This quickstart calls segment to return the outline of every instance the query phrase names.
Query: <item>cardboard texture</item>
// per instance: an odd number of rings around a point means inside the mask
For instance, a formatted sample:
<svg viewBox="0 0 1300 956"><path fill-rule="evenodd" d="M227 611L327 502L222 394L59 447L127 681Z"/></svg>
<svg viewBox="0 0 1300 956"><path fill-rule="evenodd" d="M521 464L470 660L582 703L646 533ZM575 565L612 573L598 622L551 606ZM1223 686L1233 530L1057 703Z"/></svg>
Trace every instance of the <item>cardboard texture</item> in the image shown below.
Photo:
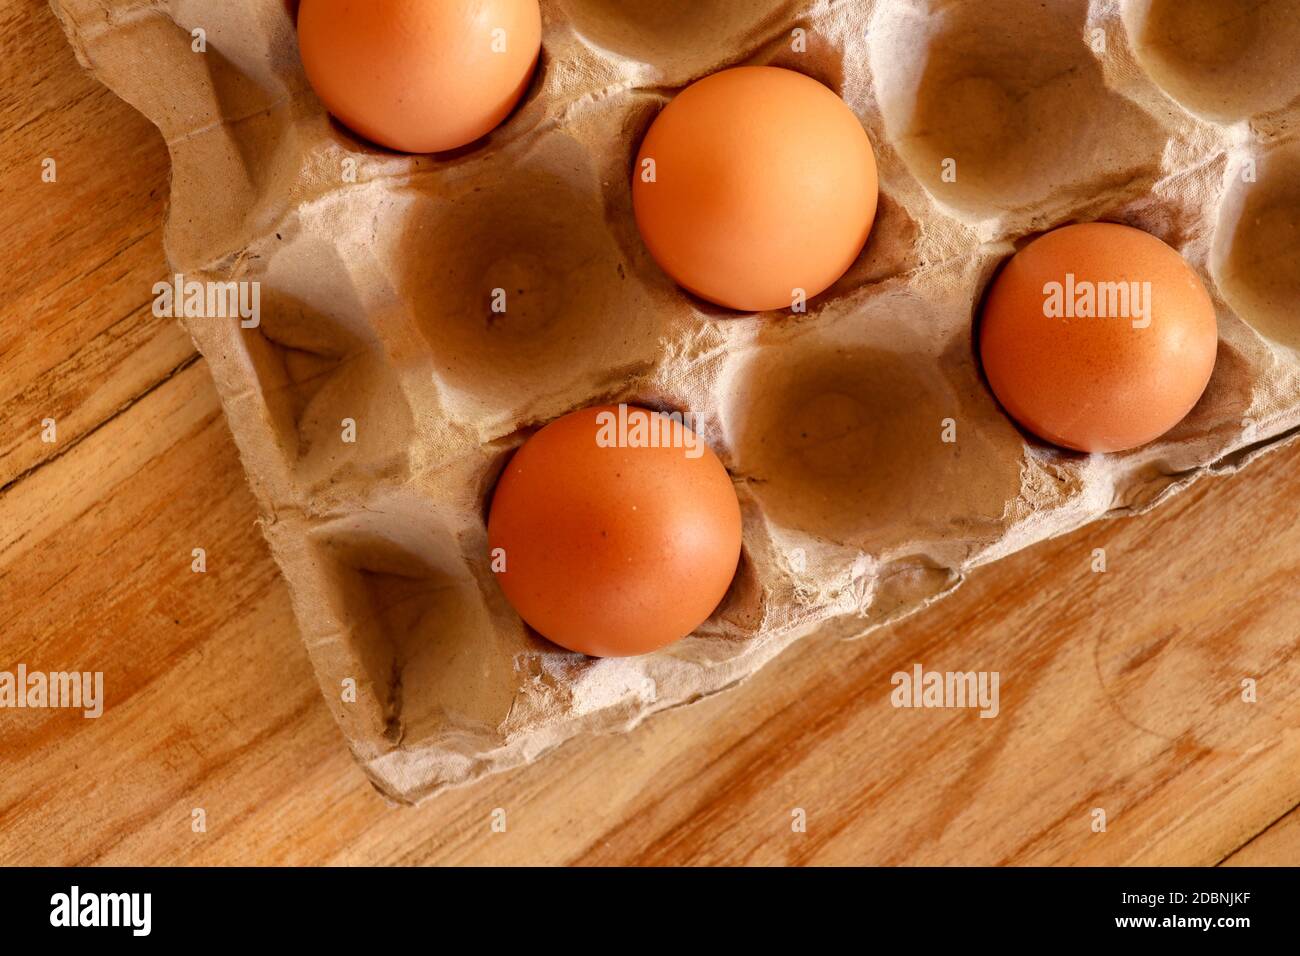
<svg viewBox="0 0 1300 956"><path fill-rule="evenodd" d="M971 568L1098 518L1146 510L1207 472L1230 472L1300 429L1300 2L1148 2L880 0L721 3L546 0L543 62L521 107L487 139L447 155L412 157L380 150L331 121L307 85L296 53L293 4L277 0L50 0L84 66L161 128L174 162L166 254L187 280L260 282L261 326L199 317L184 322L211 368L326 699L374 786L404 803L531 760L580 732L613 732L741 682L802 636L859 637L952 591ZM594 660L563 652L527 631L503 599L487 566L485 503L507 456L538 424L602 399L700 413L703 434L733 474L746 525L740 574L720 609L693 637L645 658ZM673 92L705 74L742 62L785 66L813 76L841 94L869 131L880 163L881 210L867 248L851 271L804 313L732 314L684 295L648 258L630 212L631 165L644 130ZM1064 223L1102 218L1157 234L1191 262L1216 301L1221 339L1217 369L1201 404L1163 440L1129 453L1092 457L1052 449L1016 430L982 381L970 336L980 297L998 266L1032 235ZM490 311L494 288L509 290L508 314ZM341 440L344 419L355 421L356 443Z"/></svg>

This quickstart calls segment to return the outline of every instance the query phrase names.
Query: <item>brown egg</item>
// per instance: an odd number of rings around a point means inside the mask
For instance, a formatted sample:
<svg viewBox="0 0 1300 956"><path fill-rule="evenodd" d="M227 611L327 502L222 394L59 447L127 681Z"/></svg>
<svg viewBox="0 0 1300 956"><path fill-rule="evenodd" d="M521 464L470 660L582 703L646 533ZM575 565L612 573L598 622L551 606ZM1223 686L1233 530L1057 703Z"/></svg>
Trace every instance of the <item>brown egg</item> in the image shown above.
<svg viewBox="0 0 1300 956"><path fill-rule="evenodd" d="M411 153L431 153L460 147L486 135L508 115L525 92L539 56L542 24L537 0L302 0L298 16L299 47L307 77L326 108L349 128L380 145Z"/></svg>
<svg viewBox="0 0 1300 956"><path fill-rule="evenodd" d="M1054 444L1084 452L1110 452L1133 448L1158 438L1188 414L1206 388L1217 358L1217 326L1214 306L1199 277L1175 250L1145 232L1118 224L1094 223L1063 227L1039 237L1015 254L996 278L985 301L980 332L980 353L989 384L1006 411L1027 430Z"/></svg>
<svg viewBox="0 0 1300 956"><path fill-rule="evenodd" d="M866 242L877 208L878 180L871 142L855 115L833 91L805 75L773 67L739 67L711 75L686 88L657 116L642 144L632 182L635 218L648 250L666 273L687 290L716 304L747 311L792 308L800 294L809 299L825 290L850 268Z"/></svg>
<svg viewBox="0 0 1300 956"><path fill-rule="evenodd" d="M547 425L528 440L509 461L492 499L488 530L494 571L508 600L526 622L545 637L569 650L596 656L628 656L656 650L691 633L716 609L734 577L741 548L741 515L729 474L712 451L678 419L632 406L603 406L577 410Z"/></svg>

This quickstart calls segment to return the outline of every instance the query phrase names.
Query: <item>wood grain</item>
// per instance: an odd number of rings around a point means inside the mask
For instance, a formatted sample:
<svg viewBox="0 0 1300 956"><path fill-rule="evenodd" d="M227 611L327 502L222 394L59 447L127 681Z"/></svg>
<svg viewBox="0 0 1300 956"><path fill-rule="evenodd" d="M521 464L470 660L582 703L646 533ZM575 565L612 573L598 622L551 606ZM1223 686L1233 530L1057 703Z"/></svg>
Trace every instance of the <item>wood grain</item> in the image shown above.
<svg viewBox="0 0 1300 956"><path fill-rule="evenodd" d="M977 571L956 595L927 612L857 642L805 641L736 691L655 718L630 735L579 740L534 764L405 811L386 807L355 767L323 703L295 630L287 594L256 527L256 510L206 371L177 327L151 317L148 290L165 272L160 227L168 166L162 140L130 110L84 75L40 0L8 0L0 10L0 235L14 259L0 277L0 667L104 670L109 709L98 721L64 711L0 710L0 863L592 863L1294 864L1300 861L1300 595L1294 585L1300 572L1300 444L1294 444L1229 479L1209 479L1150 515L1095 525ZM997 670L1002 676L1001 715L985 721L968 712L893 709L889 676L917 662L934 669ZM41 156L59 157L59 183L40 182ZM59 419L58 443L40 442L40 419ZM1259 703L1240 700L1243 676L1258 679ZM193 547L208 550L208 574L190 572ZM493 809L507 810L507 832L491 832ZM807 812L807 833L792 832L793 809ZM1092 573L1095 548L1106 549L1107 572ZM1093 809L1106 810L1106 832L1092 832ZM207 832L192 831L193 809L206 811Z"/></svg>
<svg viewBox="0 0 1300 956"><path fill-rule="evenodd" d="M167 191L168 159L157 131L137 113L83 73L48 7L36 0L5 0L0 9L0 244L10 258L0 276L0 408L5 409L0 440L0 488L77 441L193 355L193 347L178 323L151 315L152 283L167 273L161 253L161 225ZM57 421L57 444L39 442L41 422L48 417ZM42 161L55 160L57 181L42 182Z"/></svg>
<svg viewBox="0 0 1300 956"><path fill-rule="evenodd" d="M1295 865L1300 859L1300 808L1293 811L1254 838L1226 860L1223 865L1232 867L1267 866L1279 864Z"/></svg>

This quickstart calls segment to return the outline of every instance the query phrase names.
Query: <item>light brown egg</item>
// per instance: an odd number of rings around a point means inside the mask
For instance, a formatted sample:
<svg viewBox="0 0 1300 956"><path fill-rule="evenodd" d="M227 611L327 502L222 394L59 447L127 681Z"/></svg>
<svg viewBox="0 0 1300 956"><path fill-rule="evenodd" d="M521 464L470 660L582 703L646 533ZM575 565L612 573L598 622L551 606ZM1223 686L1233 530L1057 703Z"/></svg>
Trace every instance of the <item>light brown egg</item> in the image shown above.
<svg viewBox="0 0 1300 956"><path fill-rule="evenodd" d="M547 425L528 440L509 461L493 496L488 527L493 570L509 602L533 629L563 648L594 656L626 656L650 652L688 635L707 619L724 596L736 571L741 546L741 514L729 474L710 448L678 420L637 407L600 406L575 411ZM658 433L658 448L646 444Z"/></svg>
<svg viewBox="0 0 1300 956"><path fill-rule="evenodd" d="M1027 430L1056 445L1087 452L1111 452L1134 448L1158 438L1184 418L1203 394L1215 365L1218 338L1214 305L1199 277L1175 250L1146 232L1118 224L1094 223L1063 227L1039 237L1015 254L996 278L983 305L979 350L990 387L1007 412Z"/></svg>
<svg viewBox="0 0 1300 956"><path fill-rule="evenodd" d="M877 208L878 178L871 142L856 116L834 92L804 74L773 67L739 67L708 76L685 89L662 110L643 140L632 182L635 218L649 252L669 276L689 291L716 304L747 311L791 308L799 297L813 298L847 272L866 242Z"/></svg>
<svg viewBox="0 0 1300 956"><path fill-rule="evenodd" d="M410 153L440 152L469 144L491 131L511 112L527 88L539 56L542 17L536 0L302 0L298 16L298 34L302 61L310 83L328 110L347 127L378 144Z"/></svg>

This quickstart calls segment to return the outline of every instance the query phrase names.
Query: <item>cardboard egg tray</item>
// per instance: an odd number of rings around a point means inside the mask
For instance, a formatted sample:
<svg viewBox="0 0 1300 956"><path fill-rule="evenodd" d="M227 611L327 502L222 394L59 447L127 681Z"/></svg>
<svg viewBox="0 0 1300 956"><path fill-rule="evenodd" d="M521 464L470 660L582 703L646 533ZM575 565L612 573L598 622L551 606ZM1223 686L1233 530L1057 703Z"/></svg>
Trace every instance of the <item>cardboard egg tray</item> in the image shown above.
<svg viewBox="0 0 1300 956"><path fill-rule="evenodd" d="M579 733L626 731L651 714L734 686L805 635L859 637L954 590L971 568L1097 518L1146 510L1207 472L1233 471L1300 427L1300 0L981 0L749 0L743 2L546 0L543 60L524 103L487 139L449 154L413 157L377 149L330 120L306 83L295 46L294 5L283 0L50 0L83 64L161 128L174 162L166 247L173 270L191 280L260 283L259 327L219 318L184 319L213 374L326 699L371 781L392 800L406 803L527 761ZM564 652L528 631L504 600L488 567L484 513L495 481L512 450L539 424L597 401L625 401L700 414L703 434L732 473L744 514L744 549L736 582L713 617L687 640L643 658L595 660ZM850 272L803 313L731 313L683 294L650 260L633 223L629 190L637 145L659 108L690 81L736 64L777 64L815 77L842 95L870 133L880 166L881 210L867 247ZM1088 219L1124 222L1161 237L1191 262L1216 301L1221 339L1216 372L1199 406L1161 441L1124 454L1088 456L1053 449L1018 431L994 402L973 355L972 326L984 290L1001 261L1037 232ZM507 313L492 312L495 289L507 290Z"/></svg>

